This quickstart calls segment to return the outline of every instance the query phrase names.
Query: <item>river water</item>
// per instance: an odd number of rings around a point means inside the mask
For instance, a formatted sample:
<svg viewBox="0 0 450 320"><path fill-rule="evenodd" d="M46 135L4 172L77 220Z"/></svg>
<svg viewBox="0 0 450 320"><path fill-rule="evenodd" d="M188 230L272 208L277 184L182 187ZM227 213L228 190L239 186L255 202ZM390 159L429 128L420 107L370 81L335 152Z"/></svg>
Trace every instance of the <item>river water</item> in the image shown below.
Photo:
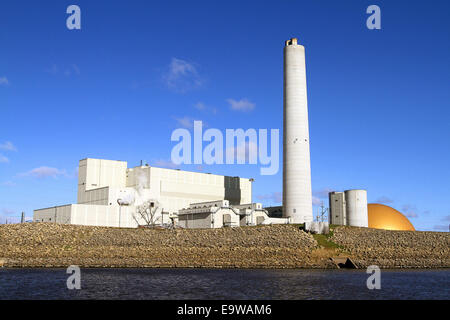
<svg viewBox="0 0 450 320"><path fill-rule="evenodd" d="M381 290L368 290L366 283L369 276L364 270L290 270L238 269L81 269L80 279L81 290L67 290L67 280L70 275L63 269L0 269L0 299L227 299L388 299L450 299L450 270L381 270Z"/></svg>

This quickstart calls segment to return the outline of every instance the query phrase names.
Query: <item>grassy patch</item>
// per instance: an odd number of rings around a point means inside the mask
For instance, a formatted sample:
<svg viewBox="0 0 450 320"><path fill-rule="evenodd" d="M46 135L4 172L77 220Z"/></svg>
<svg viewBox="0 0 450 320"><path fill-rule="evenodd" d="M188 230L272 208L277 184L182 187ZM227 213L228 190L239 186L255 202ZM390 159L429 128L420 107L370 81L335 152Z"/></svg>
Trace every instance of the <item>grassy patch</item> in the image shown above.
<svg viewBox="0 0 450 320"><path fill-rule="evenodd" d="M344 248L344 247L333 242L331 239L333 235L333 230L335 226L333 225L329 227L331 228L330 229L329 233L325 235L321 234L313 234L314 239L318 242L319 245L325 248L333 249L337 249L340 248L340 249Z"/></svg>
<svg viewBox="0 0 450 320"><path fill-rule="evenodd" d="M333 229L339 225L331 225L330 227L330 231L329 233L325 235L321 234L312 234L312 235L319 245L320 246L324 247L326 249L334 249L343 248L343 246L341 246L331 241L331 237L333 236ZM297 229L304 230L304 224L289 224L289 226L293 226Z"/></svg>
<svg viewBox="0 0 450 320"><path fill-rule="evenodd" d="M313 234L314 239L318 242L319 245L325 248L334 249L342 248L341 246L331 241L329 236L328 235L318 234Z"/></svg>

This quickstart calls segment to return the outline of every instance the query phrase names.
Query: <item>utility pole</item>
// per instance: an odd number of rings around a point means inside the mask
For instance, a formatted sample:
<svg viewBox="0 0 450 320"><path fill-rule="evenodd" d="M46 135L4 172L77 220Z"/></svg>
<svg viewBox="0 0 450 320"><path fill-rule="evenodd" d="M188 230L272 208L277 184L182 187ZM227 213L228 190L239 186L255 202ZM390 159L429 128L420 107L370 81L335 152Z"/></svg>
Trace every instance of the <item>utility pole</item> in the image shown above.
<svg viewBox="0 0 450 320"><path fill-rule="evenodd" d="M325 216L328 211L328 208L325 207L323 202L322 200L321 205L318 209L318 212L316 218L316 220L318 223L320 218L320 222L324 222Z"/></svg>
<svg viewBox="0 0 450 320"><path fill-rule="evenodd" d="M21 214L21 223L25 223L25 214L23 211Z"/></svg>

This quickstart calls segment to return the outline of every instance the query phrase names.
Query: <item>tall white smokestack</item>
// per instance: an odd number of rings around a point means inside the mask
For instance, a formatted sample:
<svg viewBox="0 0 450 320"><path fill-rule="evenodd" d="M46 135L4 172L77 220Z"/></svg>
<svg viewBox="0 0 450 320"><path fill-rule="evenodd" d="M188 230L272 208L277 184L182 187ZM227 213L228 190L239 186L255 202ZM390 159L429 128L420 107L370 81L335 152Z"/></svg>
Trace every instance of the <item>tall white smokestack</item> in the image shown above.
<svg viewBox="0 0 450 320"><path fill-rule="evenodd" d="M305 60L305 48L297 43L297 38L286 41L284 52L284 120L283 143L283 217L291 217L291 223L303 223L313 220L312 207L311 176L310 161L309 134L307 100L307 94Z"/></svg>

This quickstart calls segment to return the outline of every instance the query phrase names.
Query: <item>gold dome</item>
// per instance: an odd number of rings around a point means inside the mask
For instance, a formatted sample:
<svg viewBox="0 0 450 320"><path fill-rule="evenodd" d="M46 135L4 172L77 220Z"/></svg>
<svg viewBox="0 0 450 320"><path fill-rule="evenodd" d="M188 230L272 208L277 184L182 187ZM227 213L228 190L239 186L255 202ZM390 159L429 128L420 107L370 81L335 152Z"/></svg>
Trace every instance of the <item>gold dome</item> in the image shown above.
<svg viewBox="0 0 450 320"><path fill-rule="evenodd" d="M368 227L370 228L392 230L402 230L415 231L415 229L411 222L400 212L388 206L374 203L375 204L368 204Z"/></svg>

